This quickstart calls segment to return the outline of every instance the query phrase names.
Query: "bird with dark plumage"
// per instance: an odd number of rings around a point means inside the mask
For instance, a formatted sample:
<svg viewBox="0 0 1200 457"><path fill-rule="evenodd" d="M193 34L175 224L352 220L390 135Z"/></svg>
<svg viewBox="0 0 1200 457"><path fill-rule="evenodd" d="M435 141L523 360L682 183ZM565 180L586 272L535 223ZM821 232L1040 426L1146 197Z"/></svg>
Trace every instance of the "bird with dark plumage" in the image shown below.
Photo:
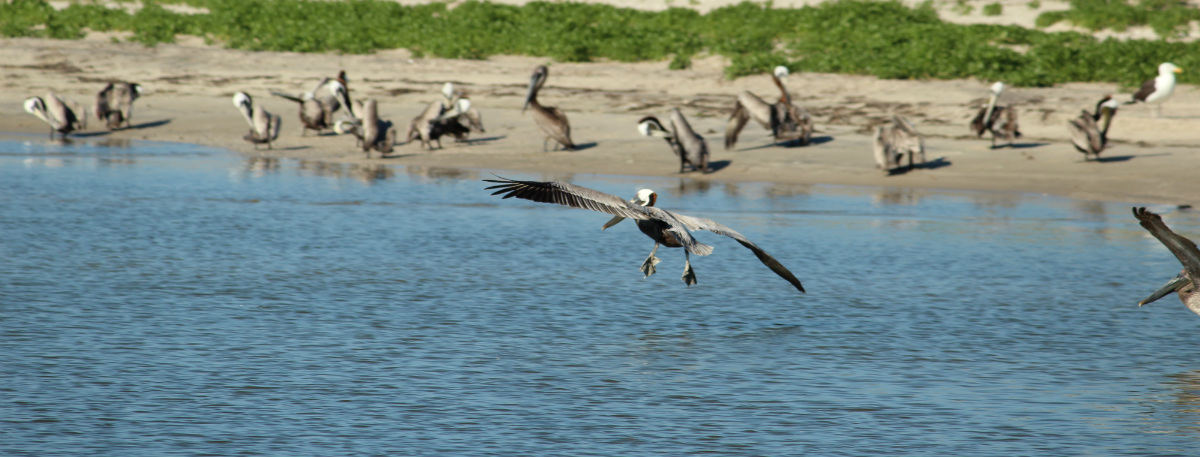
<svg viewBox="0 0 1200 457"><path fill-rule="evenodd" d="M765 128L771 131L775 142L798 141L801 146L809 144L813 127L813 123L807 111L793 104L785 83L790 71L784 66L777 66L772 75L773 81L782 94L776 103L770 104L747 90L738 95L733 112L727 122L725 133L725 150L732 149L736 144L739 135L749 120L753 119Z"/></svg>
<svg viewBox="0 0 1200 457"><path fill-rule="evenodd" d="M143 90L140 84L123 81L115 81L107 84L97 95L93 111L99 121L105 122L106 127L111 131L120 128L123 123L127 129L131 126L131 119L133 102L141 95Z"/></svg>
<svg viewBox="0 0 1200 457"><path fill-rule="evenodd" d="M557 143L555 150L560 144L564 150L573 150L577 148L570 138L570 126L566 115L557 107L541 105L537 99L537 94L545 84L548 77L548 68L544 65L539 65L535 69L531 77L522 113L532 107L532 114L535 122L545 135L543 143L543 151L547 149L546 144L549 140L553 140Z"/></svg>
<svg viewBox="0 0 1200 457"><path fill-rule="evenodd" d="M86 110L80 105L72 101L67 101L52 92L48 92L45 97L31 97L25 100L24 107L26 111L47 123L50 127L50 138L54 137L55 132L60 133L64 139L69 132L86 129Z"/></svg>
<svg viewBox="0 0 1200 457"><path fill-rule="evenodd" d="M1142 103L1153 104L1155 105L1154 117L1161 117L1161 104L1172 95L1174 89L1176 84L1176 73L1182 73L1182 69L1172 63L1168 62L1159 65L1158 70L1158 76L1152 79L1145 81L1140 88L1131 98L1126 104Z"/></svg>
<svg viewBox="0 0 1200 457"><path fill-rule="evenodd" d="M1011 106L997 106L998 99L1006 86L1001 82L996 82L991 87L987 104L979 110L970 125L971 130L980 138L985 131L991 133L992 148L996 148L996 141L998 137L1003 137L1011 147L1013 139L1023 136L1018 128L1016 110Z"/></svg>
<svg viewBox="0 0 1200 457"><path fill-rule="evenodd" d="M908 166L911 170L915 165L914 158L919 154L921 164L925 163L924 139L913 124L905 118L898 116L893 116L889 123L877 127L874 136L874 154L877 166L885 175L900 167L903 156L908 154Z"/></svg>
<svg viewBox="0 0 1200 457"><path fill-rule="evenodd" d="M1107 144L1107 134L1113 118L1120 104L1110 96L1106 96L1098 102L1094 113L1083 110L1078 118L1067 121L1067 127L1074 147L1079 151L1085 154L1085 161L1093 157L1099 161L1099 155L1105 148Z"/></svg>
<svg viewBox="0 0 1200 457"><path fill-rule="evenodd" d="M664 139L680 159L680 173L687 171L687 167L691 167L692 171L709 172L708 165L709 152L707 144L703 137L695 133L678 108L673 108L670 114L669 123L670 127L665 127L655 116L648 116L641 119L638 124L638 131L645 136L656 136Z"/></svg>
<svg viewBox="0 0 1200 457"><path fill-rule="evenodd" d="M562 182L519 181L501 178L483 181L498 184L487 188L506 199L514 197L541 203L553 203L574 208L587 209L615 215L601 229L607 229L627 218L634 219L640 231L655 241L655 247L639 269L647 277L655 273L655 267L660 261L655 254L660 245L675 248L683 248L685 253L685 268L682 279L689 286L698 283L690 261L690 254L702 256L711 254L713 247L699 242L692 236L691 231L705 230L732 238L745 247L751 250L761 262L800 291L805 292L799 280L785 267L759 247L741 234L712 220L684 215L654 207L658 195L648 188L639 190L635 198L627 202L618 197L591 189Z"/></svg>
<svg viewBox="0 0 1200 457"><path fill-rule="evenodd" d="M242 138L253 144L257 148L259 144L266 144L271 150L273 141L278 138L281 124L280 116L269 113L258 104L254 103L252 97L244 92L239 92L234 95L232 102L242 114L250 127L250 132Z"/></svg>
<svg viewBox="0 0 1200 457"><path fill-rule="evenodd" d="M301 132L304 137L308 130L315 130L319 136L322 130L333 127L335 123L333 116L335 112L339 110L344 103L348 111L352 109L348 91L342 82L338 79L324 78L312 91L303 93L298 96L279 92L271 92L271 94L290 100L299 104L299 118L301 122Z"/></svg>
<svg viewBox="0 0 1200 457"><path fill-rule="evenodd" d="M1140 222L1141 226L1168 248L1183 265L1183 270L1175 277L1146 298L1139 302L1139 307L1157 300L1173 292L1177 294L1181 301L1187 308L1195 313L1200 315L1200 285L1195 281L1200 280L1200 251L1194 242L1177 234L1165 225L1160 216L1149 211L1145 207L1139 208L1135 207L1132 212Z"/></svg>

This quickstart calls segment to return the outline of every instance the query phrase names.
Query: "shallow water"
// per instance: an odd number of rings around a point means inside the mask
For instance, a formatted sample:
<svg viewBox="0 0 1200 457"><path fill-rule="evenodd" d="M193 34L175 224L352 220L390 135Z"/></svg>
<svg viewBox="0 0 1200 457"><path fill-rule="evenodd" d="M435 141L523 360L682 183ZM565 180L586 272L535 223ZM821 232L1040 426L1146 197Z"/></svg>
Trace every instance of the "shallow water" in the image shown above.
<svg viewBox="0 0 1200 457"><path fill-rule="evenodd" d="M1060 455L1194 455L1200 435L1200 320L1172 297L1139 309L1135 303L1179 271L1179 263L1130 216L1128 205L1022 195L822 186L708 183L677 179L503 174L516 179L564 179L628 198L640 187L655 187L662 207L723 222L755 241L796 273L810 293L801 296L734 241L706 232L697 236L717 251L692 259L701 283L688 289L681 280L683 253L660 248L658 274L645 280L636 269L653 245L628 222L602 233L605 214L493 197L483 189L490 174L451 169L393 168L254 159L200 147L159 143L54 145L0 141L0 233L5 267L0 276L0 455L545 455ZM1173 211L1165 219L1177 231L1200 240L1200 215Z"/></svg>

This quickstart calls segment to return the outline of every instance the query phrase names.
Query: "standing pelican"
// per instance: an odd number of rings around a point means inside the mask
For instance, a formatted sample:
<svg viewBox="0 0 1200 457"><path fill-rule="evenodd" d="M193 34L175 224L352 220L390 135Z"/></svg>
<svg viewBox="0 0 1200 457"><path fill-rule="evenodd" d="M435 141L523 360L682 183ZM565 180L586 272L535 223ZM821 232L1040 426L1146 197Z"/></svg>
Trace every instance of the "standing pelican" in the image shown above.
<svg viewBox="0 0 1200 457"><path fill-rule="evenodd" d="M741 131L749 120L753 119L765 128L771 130L776 142L798 140L801 145L808 145L813 128L812 119L805 110L792 104L790 94L786 87L786 79L789 73L786 66L777 66L772 75L773 81L782 93L779 99L775 104L769 104L749 91L745 91L739 94L732 114L727 123L725 134L725 150L730 149L734 147Z"/></svg>
<svg viewBox="0 0 1200 457"><path fill-rule="evenodd" d="M1006 86L1001 82L996 82L991 87L987 105L980 109L970 125L972 131L980 138L984 132L991 132L992 148L996 147L997 137L1003 136L1010 147L1014 138L1018 138L1022 136L1018 129L1016 110L1011 106L1000 106L996 105L998 98Z"/></svg>
<svg viewBox="0 0 1200 457"><path fill-rule="evenodd" d="M1196 282L1200 276L1200 251L1194 242L1175 233L1166 226L1159 215L1153 213L1144 208L1134 208L1133 212L1139 221L1141 226L1147 230L1170 250L1183 265L1184 269L1177 276L1139 303L1139 307L1157 300L1173 292L1177 293L1182 303L1195 313L1200 314L1200 283Z"/></svg>
<svg viewBox="0 0 1200 457"><path fill-rule="evenodd" d="M372 150L380 151L381 155L386 155L392 152L395 141L396 131L392 122L388 120L381 120L378 115L377 102L373 99L368 99L356 112L361 116L354 123L339 121L335 124L335 129L339 134L352 133L357 139L356 143L366 153L366 157L370 158Z"/></svg>
<svg viewBox="0 0 1200 457"><path fill-rule="evenodd" d="M298 96L277 92L270 92L274 95L285 98L299 104L299 114L302 136L305 136L308 130L315 130L319 135L321 131L334 125L333 115L341 106L344 101L348 110L351 110L348 92L343 83L336 79L325 78L310 92L306 92Z"/></svg>
<svg viewBox="0 0 1200 457"><path fill-rule="evenodd" d="M546 151L546 142L552 139L566 150L574 150L578 147L570 140L570 126L566 116L562 111L555 107L541 105L537 100L537 93L545 83L548 76L548 67L539 64L535 69L531 77L526 99L523 107L522 112L531 107L533 108L533 118L545 135L542 149Z"/></svg>
<svg viewBox="0 0 1200 457"><path fill-rule="evenodd" d="M908 155L908 168L914 168L914 156L919 154L921 163L925 164L924 143L923 136L918 132L914 125L905 118L898 116L893 116L889 124L877 127L874 136L874 154L877 165L885 174L889 174L895 169L900 167L901 158L906 154Z"/></svg>
<svg viewBox="0 0 1200 457"><path fill-rule="evenodd" d="M1117 101L1110 96L1106 96L1096 104L1096 110L1094 114L1084 109L1078 118L1068 121L1067 125L1073 144L1077 150L1085 154L1085 161L1094 156L1098 161L1100 152L1107 146L1107 135L1112 119L1120 105ZM1097 123L1102 120L1102 127Z"/></svg>
<svg viewBox="0 0 1200 457"><path fill-rule="evenodd" d="M650 116L642 118L638 124L638 131L645 136L657 136L664 139L680 159L680 173L686 172L689 165L693 171L708 172L708 164L709 152L707 144L703 137L695 133L678 108L673 108L670 114L670 129L666 128L656 117Z"/></svg>
<svg viewBox="0 0 1200 457"><path fill-rule="evenodd" d="M1159 65L1158 70L1158 77L1145 81L1141 87L1126 104L1141 103L1147 103L1155 105L1154 117L1161 117L1161 104L1172 95L1176 82L1175 73L1182 73L1182 69L1172 63L1168 62Z"/></svg>
<svg viewBox="0 0 1200 457"><path fill-rule="evenodd" d="M281 121L280 117L264 110L260 105L254 104L252 98L244 92L237 92L233 98L233 104L240 110L250 127L249 133L243 139L254 144L256 149L259 144L267 144L269 149L273 148L271 143L278 138Z"/></svg>
<svg viewBox="0 0 1200 457"><path fill-rule="evenodd" d="M443 98L442 102L443 110L442 117L448 117L445 122L446 125L442 128L446 133L454 135L457 141L465 141L471 130L483 133L487 131L483 128L481 112L471 104L466 92L457 90L453 83L447 82L443 85L442 92ZM449 113L453 113L452 117Z"/></svg>
<svg viewBox="0 0 1200 457"><path fill-rule="evenodd" d="M122 81L110 82L97 94L94 106L94 113L99 120L106 123L107 129L112 130L120 128L123 122L128 129L131 125L131 119L133 102L143 93L140 84Z"/></svg>
<svg viewBox="0 0 1200 457"><path fill-rule="evenodd" d="M45 97L31 97L25 100L24 107L26 111L47 123L51 129L49 135L52 140L56 131L60 133L64 139L68 133L86 128L86 113L83 107L73 102L65 101L52 92L48 92Z"/></svg>
<svg viewBox="0 0 1200 457"><path fill-rule="evenodd" d="M654 255L660 245L685 248L685 268L682 279L688 286L698 283L690 261L690 254L709 255L714 247L698 242L689 231L706 230L732 238L753 252L762 263L802 292L803 288L799 280L779 262L738 232L711 220L683 215L654 207L658 195L649 189L639 190L633 200L627 202L618 197L583 187L561 182L516 181L501 178L484 181L499 184L486 189L497 189L492 195L504 194L503 198L515 197L542 203L555 203L575 208L589 209L614 215L601 229L606 229L629 217L636 220L638 228L655 242L655 247L639 269L647 277L655 273L655 265L661 261Z"/></svg>

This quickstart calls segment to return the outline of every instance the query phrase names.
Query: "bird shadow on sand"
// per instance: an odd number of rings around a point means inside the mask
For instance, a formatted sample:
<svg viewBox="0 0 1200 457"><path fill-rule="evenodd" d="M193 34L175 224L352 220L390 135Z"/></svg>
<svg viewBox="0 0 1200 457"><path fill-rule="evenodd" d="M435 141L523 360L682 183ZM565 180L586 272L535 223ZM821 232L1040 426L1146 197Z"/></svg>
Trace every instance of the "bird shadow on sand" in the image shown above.
<svg viewBox="0 0 1200 457"><path fill-rule="evenodd" d="M929 161L911 166L904 166L895 168L888 171L887 176L895 176L902 175L917 169L931 170L940 168L950 166L951 162L944 157L939 157L939 158Z"/></svg>
<svg viewBox="0 0 1200 457"><path fill-rule="evenodd" d="M484 144L495 141L507 138L506 134L501 136L497 136L477 138L469 138L461 142L460 144L472 145L479 144Z"/></svg>
<svg viewBox="0 0 1200 457"><path fill-rule="evenodd" d="M158 127L169 124L173 120L170 118L154 121L133 125L121 130L126 130L141 129Z"/></svg>
<svg viewBox="0 0 1200 457"><path fill-rule="evenodd" d="M1034 142L1030 143L1014 143L1010 145L998 145L990 149L1002 149L1006 148L1013 149L1023 149L1034 148L1051 144L1047 142Z"/></svg>
<svg viewBox="0 0 1200 457"><path fill-rule="evenodd" d="M707 174L715 173L729 166L733 162L729 160L720 160L718 161L712 161L707 164L708 168Z"/></svg>
<svg viewBox="0 0 1200 457"><path fill-rule="evenodd" d="M89 132L75 132L70 136L77 138L90 138L106 136L113 132L106 130L101 131Z"/></svg>
<svg viewBox="0 0 1200 457"><path fill-rule="evenodd" d="M594 142L590 142L588 143L576 144L575 147L574 151L580 151L596 147L598 143Z"/></svg>
<svg viewBox="0 0 1200 457"><path fill-rule="evenodd" d="M761 145L747 148L737 149L738 152L751 151L770 148L774 147L793 148L803 147L822 144L830 142L835 139L831 136L825 136L811 137L807 145L802 145L799 140L790 140L778 142L768 143Z"/></svg>
<svg viewBox="0 0 1200 457"><path fill-rule="evenodd" d="M290 147L278 148L277 149L277 150L288 151L311 149L311 146L288 146Z"/></svg>

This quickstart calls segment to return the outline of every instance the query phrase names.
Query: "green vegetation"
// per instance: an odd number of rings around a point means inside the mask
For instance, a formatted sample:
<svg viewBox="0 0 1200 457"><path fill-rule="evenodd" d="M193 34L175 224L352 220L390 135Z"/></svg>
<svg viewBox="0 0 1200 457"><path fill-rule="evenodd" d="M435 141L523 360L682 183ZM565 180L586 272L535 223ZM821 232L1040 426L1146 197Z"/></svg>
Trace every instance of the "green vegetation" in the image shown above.
<svg viewBox="0 0 1200 457"><path fill-rule="evenodd" d="M1189 6L1186 0L1137 0L1136 4L1123 0L1070 0L1070 10L1041 13L1037 20L1038 27L1045 27L1064 20L1091 30L1110 29L1122 32L1131 26L1149 26L1161 37L1173 37L1183 32L1191 21L1200 20L1200 9Z"/></svg>
<svg viewBox="0 0 1200 457"><path fill-rule="evenodd" d="M960 15L968 15L974 10L974 6L970 4L965 0L956 0L955 5L950 9Z"/></svg>
<svg viewBox="0 0 1200 457"><path fill-rule="evenodd" d="M1026 4L1029 9L1038 9L1042 6L1040 0L1031 0Z"/></svg>
<svg viewBox="0 0 1200 457"><path fill-rule="evenodd" d="M1136 40L1100 40L1078 33L1050 33L1013 26L951 24L942 21L929 3L911 9L896 1L837 1L799 9L773 9L767 4L742 3L702 14L683 7L653 13L594 4L537 2L516 6L469 1L450 9L439 3L410 6L379 0L317 1L293 0L182 0L190 6L207 8L208 14L176 14L150 1L135 14L78 3L56 12L42 0L14 0L0 4L0 32L7 36L36 36L65 39L81 38L86 29L132 32L132 40L149 45L173 41L177 34L195 35L237 49L278 51L368 53L378 49L407 48L417 54L453 58L480 59L499 54L541 56L572 62L606 59L620 61L670 60L670 68L687 69L698 55L711 54L729 57L728 77L765 72L782 63L794 70L869 75L887 78L975 78L1004 81L1017 86L1042 86L1071 81L1107 81L1135 85L1153 74L1158 62L1172 61L1186 69L1200 68L1200 44ZM1200 83L1200 72L1190 71L1181 75L1184 82Z"/></svg>
<svg viewBox="0 0 1200 457"><path fill-rule="evenodd" d="M985 5L982 11L983 15L988 16L998 16L1002 14L1003 10L1003 5L997 2Z"/></svg>

